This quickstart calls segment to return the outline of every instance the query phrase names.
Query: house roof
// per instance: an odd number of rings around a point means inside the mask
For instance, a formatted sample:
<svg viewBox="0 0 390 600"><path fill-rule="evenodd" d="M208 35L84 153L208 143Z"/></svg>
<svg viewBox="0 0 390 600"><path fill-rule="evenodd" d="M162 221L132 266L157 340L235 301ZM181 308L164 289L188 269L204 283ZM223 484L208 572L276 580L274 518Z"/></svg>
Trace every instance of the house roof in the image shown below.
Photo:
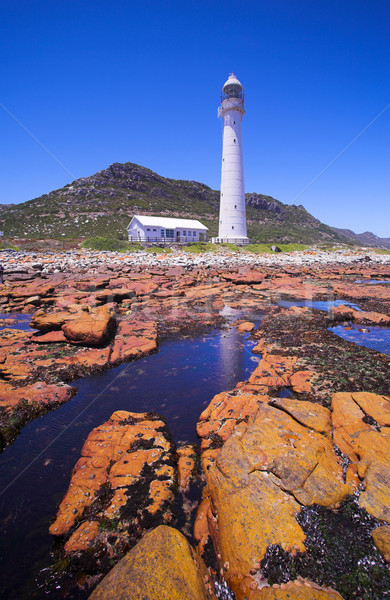
<svg viewBox="0 0 390 600"><path fill-rule="evenodd" d="M135 215L129 225L129 228L134 219L137 219L142 225L146 226L161 227L167 229L183 228L184 229L200 229L205 231L209 229L199 221L190 219L184 219L165 217L153 216Z"/></svg>

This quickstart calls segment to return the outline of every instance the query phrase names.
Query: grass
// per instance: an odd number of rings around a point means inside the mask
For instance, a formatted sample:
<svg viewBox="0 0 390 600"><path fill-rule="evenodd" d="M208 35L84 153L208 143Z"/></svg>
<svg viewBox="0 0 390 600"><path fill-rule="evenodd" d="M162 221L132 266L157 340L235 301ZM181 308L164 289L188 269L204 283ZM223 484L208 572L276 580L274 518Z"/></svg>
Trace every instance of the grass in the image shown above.
<svg viewBox="0 0 390 600"><path fill-rule="evenodd" d="M209 251L213 251L216 245L212 244L208 244L200 242L197 242L190 245L184 246L181 249L185 252L197 254L200 254Z"/></svg>
<svg viewBox="0 0 390 600"><path fill-rule="evenodd" d="M390 250L376 249L375 248L375 252L379 254L390 255Z"/></svg>
<svg viewBox="0 0 390 600"><path fill-rule="evenodd" d="M19 250L18 246L15 245L11 243L0 243L0 250L5 250L10 249L18 251Z"/></svg>
<svg viewBox="0 0 390 600"><path fill-rule="evenodd" d="M273 244L250 244L245 247L245 251L252 253L273 253L271 248ZM288 244L277 244L277 247L283 252L301 251L305 250L309 247L303 244L297 243L290 243Z"/></svg>
<svg viewBox="0 0 390 600"><path fill-rule="evenodd" d="M140 244L127 242L116 238L100 236L95 236L84 240L81 245L82 248L100 251L132 252L144 249Z"/></svg>
<svg viewBox="0 0 390 600"><path fill-rule="evenodd" d="M163 254L161 253L167 254L172 253L172 249L168 247L164 247L164 248L157 246L153 246L155 247L150 247L146 249L146 252L156 254Z"/></svg>

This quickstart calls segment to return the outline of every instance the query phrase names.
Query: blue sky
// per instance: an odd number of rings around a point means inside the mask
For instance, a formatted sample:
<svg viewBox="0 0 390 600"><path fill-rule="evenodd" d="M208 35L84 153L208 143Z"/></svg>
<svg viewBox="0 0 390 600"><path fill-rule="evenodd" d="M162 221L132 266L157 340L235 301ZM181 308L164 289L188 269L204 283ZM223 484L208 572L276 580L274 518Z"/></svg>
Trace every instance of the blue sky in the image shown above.
<svg viewBox="0 0 390 600"><path fill-rule="evenodd" d="M247 111L243 122L244 157L246 190L270 195L286 203L302 204L315 216L328 224L390 237L390 108L384 112L312 186L299 196L320 172L390 103L390 3L386 1L313 0L183 1L2 0L0 10L0 101L68 170L64 169L0 106L1 156L0 203L21 202L63 186L76 178L90 175L114 162L136 162L168 177L197 180L219 190L221 154L221 123L216 119L221 87L230 72L235 72L245 87Z"/></svg>

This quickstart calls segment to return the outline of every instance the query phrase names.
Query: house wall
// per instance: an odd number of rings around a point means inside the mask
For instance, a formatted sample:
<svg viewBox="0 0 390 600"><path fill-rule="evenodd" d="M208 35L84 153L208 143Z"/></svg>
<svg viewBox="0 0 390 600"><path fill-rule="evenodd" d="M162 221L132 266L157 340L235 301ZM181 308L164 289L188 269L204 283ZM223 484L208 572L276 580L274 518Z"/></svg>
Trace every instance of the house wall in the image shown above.
<svg viewBox="0 0 390 600"><path fill-rule="evenodd" d="M191 230L182 228L166 229L164 227L144 226L135 221L128 230L128 237L129 241L162 242L162 241L169 242L189 242L206 241L206 232L198 229L191 229Z"/></svg>

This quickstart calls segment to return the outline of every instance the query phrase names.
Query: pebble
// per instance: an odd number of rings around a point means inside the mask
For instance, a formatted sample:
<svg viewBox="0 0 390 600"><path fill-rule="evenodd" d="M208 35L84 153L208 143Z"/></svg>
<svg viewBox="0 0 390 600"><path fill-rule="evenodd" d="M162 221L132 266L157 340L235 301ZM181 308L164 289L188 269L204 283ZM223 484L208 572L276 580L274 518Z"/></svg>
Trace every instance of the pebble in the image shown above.
<svg viewBox="0 0 390 600"><path fill-rule="evenodd" d="M244 267L281 266L291 265L304 267L314 264L329 265L335 263L342 263L347 265L362 261L367 256L378 265L390 263L390 255L378 254L373 251L353 250L355 251L340 250L332 251L314 250L309 253L302 251L297 251L289 253L269 254L234 253L229 251L207 252L200 254L194 254L186 253L180 250L175 250L170 254L166 254L162 262L160 256L145 252L137 252L126 254L114 252L102 251L73 250L65 253L48 252L39 254L26 252L13 252L1 251L0 258L6 272L15 274L30 272L33 276L87 269L89 273L98 271L103 268L115 270L117 266L133 268L142 266L143 268L168 267L182 267L186 269L211 266L218 268Z"/></svg>

